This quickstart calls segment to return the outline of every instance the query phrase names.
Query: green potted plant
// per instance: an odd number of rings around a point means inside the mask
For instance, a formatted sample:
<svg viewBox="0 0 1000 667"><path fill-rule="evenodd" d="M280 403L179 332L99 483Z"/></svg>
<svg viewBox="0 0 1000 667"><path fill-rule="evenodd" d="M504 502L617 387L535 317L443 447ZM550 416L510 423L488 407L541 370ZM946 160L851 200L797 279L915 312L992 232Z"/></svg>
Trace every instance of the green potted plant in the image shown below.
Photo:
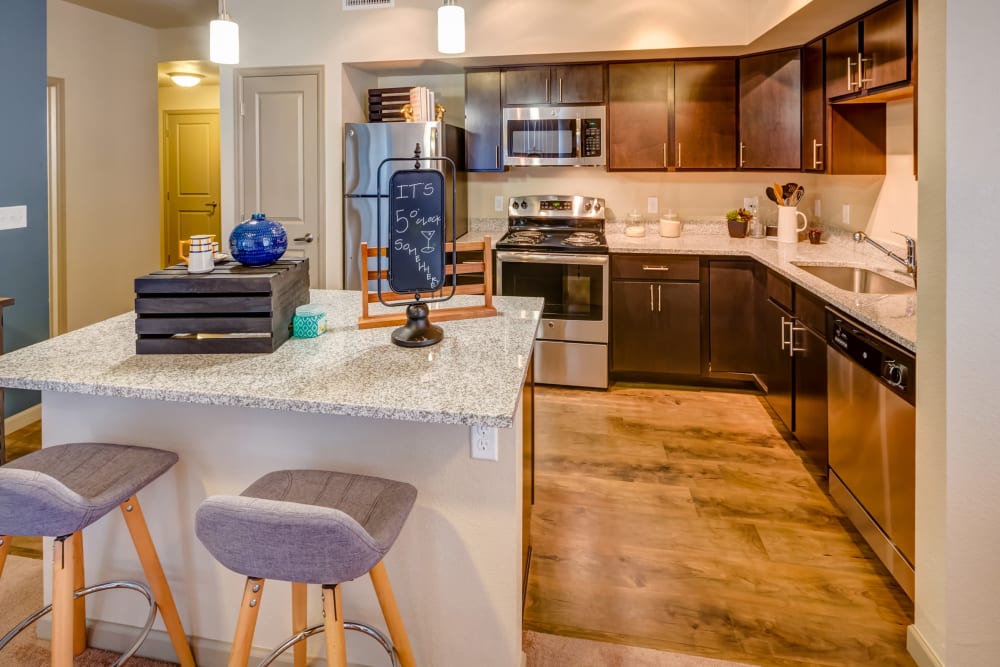
<svg viewBox="0 0 1000 667"><path fill-rule="evenodd" d="M726 213L726 218L730 237L735 238L745 238L749 223L754 215L751 212L743 208L739 208Z"/></svg>

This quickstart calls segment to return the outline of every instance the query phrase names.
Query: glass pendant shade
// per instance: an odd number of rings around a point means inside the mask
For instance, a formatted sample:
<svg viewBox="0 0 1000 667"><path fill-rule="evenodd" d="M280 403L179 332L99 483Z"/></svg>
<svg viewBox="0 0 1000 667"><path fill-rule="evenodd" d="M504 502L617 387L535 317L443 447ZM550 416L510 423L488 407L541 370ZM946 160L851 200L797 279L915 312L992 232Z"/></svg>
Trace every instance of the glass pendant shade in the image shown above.
<svg viewBox="0 0 1000 667"><path fill-rule="evenodd" d="M463 8L455 4L453 0L446 0L444 5L438 8L438 26L437 30L438 46L438 52L446 54L459 54L465 52L465 13Z"/></svg>
<svg viewBox="0 0 1000 667"><path fill-rule="evenodd" d="M222 64L239 64L239 31L238 24L230 19L227 14L222 14L219 19L210 22L210 60L215 63Z"/></svg>

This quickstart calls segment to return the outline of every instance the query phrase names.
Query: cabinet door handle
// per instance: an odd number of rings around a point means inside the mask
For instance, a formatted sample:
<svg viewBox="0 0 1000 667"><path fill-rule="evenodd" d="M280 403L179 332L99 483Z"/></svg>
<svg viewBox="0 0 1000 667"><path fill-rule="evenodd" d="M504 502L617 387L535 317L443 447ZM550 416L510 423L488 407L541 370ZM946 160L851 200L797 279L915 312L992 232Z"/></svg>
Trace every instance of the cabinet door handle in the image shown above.
<svg viewBox="0 0 1000 667"><path fill-rule="evenodd" d="M549 89L550 81L549 77L545 77L545 85L546 97L545 99L546 103L551 102L551 93Z"/></svg>
<svg viewBox="0 0 1000 667"><path fill-rule="evenodd" d="M813 143L813 169L823 169L823 161L818 159L817 154L818 149L822 148L823 144L818 142L814 138Z"/></svg>
<svg viewBox="0 0 1000 667"><path fill-rule="evenodd" d="M643 271L669 271L671 267L659 265L643 265Z"/></svg>
<svg viewBox="0 0 1000 667"><path fill-rule="evenodd" d="M496 169L500 169L500 144L496 145L496 156L495 163Z"/></svg>
<svg viewBox="0 0 1000 667"><path fill-rule="evenodd" d="M853 61L849 55L847 58L847 78L848 92L853 91L854 83L852 75Z"/></svg>
<svg viewBox="0 0 1000 667"><path fill-rule="evenodd" d="M781 350L784 350L789 343L786 339L785 335L786 331L786 327L790 326L792 323L783 316L781 318Z"/></svg>
<svg viewBox="0 0 1000 667"><path fill-rule="evenodd" d="M654 312L654 304L653 287L654 287L652 283L649 284L650 298L650 312Z"/></svg>
<svg viewBox="0 0 1000 667"><path fill-rule="evenodd" d="M677 148L677 166L679 169L682 165L682 144L678 141ZM666 147L665 150L665 164L666 162Z"/></svg>
<svg viewBox="0 0 1000 667"><path fill-rule="evenodd" d="M663 143L663 167L666 168L668 167L667 143Z"/></svg>
<svg viewBox="0 0 1000 667"><path fill-rule="evenodd" d="M662 313L662 285L657 285L657 311Z"/></svg>
<svg viewBox="0 0 1000 667"><path fill-rule="evenodd" d="M559 102L561 103L563 100L563 81L561 76L558 81L558 86Z"/></svg>
<svg viewBox="0 0 1000 667"><path fill-rule="evenodd" d="M745 144L741 141L739 149L740 150L739 157L739 165L742 169L745 163L744 155L745 149Z"/></svg>
<svg viewBox="0 0 1000 667"><path fill-rule="evenodd" d="M794 338L795 332L804 332L807 330L803 327L794 326L794 320L788 324L790 324L789 331L789 355L793 357L795 352L803 352L807 351L805 347L795 347Z"/></svg>
<svg viewBox="0 0 1000 667"><path fill-rule="evenodd" d="M863 58L861 53L858 53L858 80L857 80L859 91L862 87L867 88L866 84L871 83L872 79L871 76L865 78L863 73L864 71L864 63L873 63L873 58Z"/></svg>

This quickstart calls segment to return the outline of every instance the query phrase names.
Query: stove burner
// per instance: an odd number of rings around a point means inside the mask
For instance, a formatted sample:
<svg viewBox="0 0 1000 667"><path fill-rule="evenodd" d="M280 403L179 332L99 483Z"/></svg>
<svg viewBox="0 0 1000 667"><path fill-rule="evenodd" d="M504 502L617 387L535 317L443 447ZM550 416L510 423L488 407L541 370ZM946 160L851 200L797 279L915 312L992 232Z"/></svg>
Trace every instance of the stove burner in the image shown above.
<svg viewBox="0 0 1000 667"><path fill-rule="evenodd" d="M517 231L511 232L505 240L505 242L515 245L535 245L542 242L546 236L544 233L538 231L526 230L524 231Z"/></svg>
<svg viewBox="0 0 1000 667"><path fill-rule="evenodd" d="M591 232L575 232L563 240L563 244L573 246L594 246L601 245L601 241L598 234Z"/></svg>

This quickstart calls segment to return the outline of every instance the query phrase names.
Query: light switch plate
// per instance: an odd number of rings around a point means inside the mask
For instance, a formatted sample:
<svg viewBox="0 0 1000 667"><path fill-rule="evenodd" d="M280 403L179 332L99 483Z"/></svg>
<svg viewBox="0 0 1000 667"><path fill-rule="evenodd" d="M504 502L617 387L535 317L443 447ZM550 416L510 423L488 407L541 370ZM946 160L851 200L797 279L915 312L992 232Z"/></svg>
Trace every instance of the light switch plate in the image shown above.
<svg viewBox="0 0 1000 667"><path fill-rule="evenodd" d="M0 207L0 230L7 230L27 227L27 209L26 205L18 205L14 206Z"/></svg>
<svg viewBox="0 0 1000 667"><path fill-rule="evenodd" d="M658 213L658 197L647 197L647 213L653 214Z"/></svg>
<svg viewBox="0 0 1000 667"><path fill-rule="evenodd" d="M850 226L850 212L851 214L850 208L851 208L849 204L844 204L842 207L842 224L846 226Z"/></svg>
<svg viewBox="0 0 1000 667"><path fill-rule="evenodd" d="M494 199L494 211L500 212L504 210L504 197L501 195L496 195Z"/></svg>
<svg viewBox="0 0 1000 667"><path fill-rule="evenodd" d="M814 215L817 219L822 217L822 213L821 200L817 198L814 202Z"/></svg>

